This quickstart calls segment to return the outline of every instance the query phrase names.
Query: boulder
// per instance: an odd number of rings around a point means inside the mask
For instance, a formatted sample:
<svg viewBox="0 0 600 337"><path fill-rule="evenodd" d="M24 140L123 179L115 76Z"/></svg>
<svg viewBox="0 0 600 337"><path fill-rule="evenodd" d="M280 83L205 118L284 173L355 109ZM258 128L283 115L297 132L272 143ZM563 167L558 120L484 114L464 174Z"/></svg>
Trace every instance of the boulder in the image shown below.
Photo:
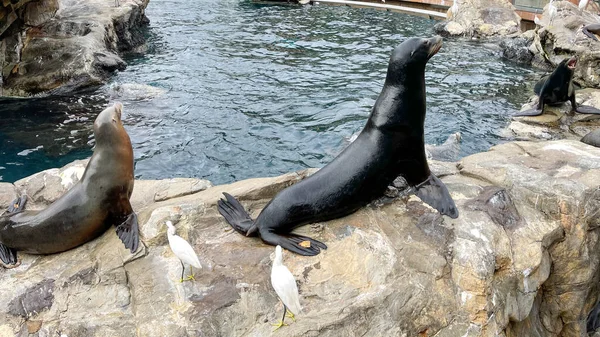
<svg viewBox="0 0 600 337"><path fill-rule="evenodd" d="M123 70L126 64L119 55L123 52L134 50L145 43L141 29L149 22L144 13L149 0L123 0L119 1L95 0L46 0L30 1L22 0L15 5L5 3L3 10L10 12L14 20L5 23L6 29L0 29L0 36L2 40L0 47L0 59L2 67L0 95L11 96L29 96L44 92L63 92L78 88L102 83L108 74L116 70ZM3 20L0 12L0 25Z"/></svg>
<svg viewBox="0 0 600 337"><path fill-rule="evenodd" d="M433 169L444 168L443 179L461 211L459 219L443 217L412 195L380 206L366 206L348 217L301 227L295 231L327 243L328 249L311 258L284 252L284 262L297 279L303 312L274 334L293 336L581 336L585 331L585 318L598 299L600 252L600 192L600 150L577 141L564 140L545 142L511 142L493 147L490 151L465 157L460 163L432 163ZM26 335L32 331L40 336L265 336L273 334L271 324L281 317L282 307L270 285L269 276L274 247L232 231L219 214L215 204L225 190L239 198L254 217L278 191L306 177L311 172L303 171L272 178L257 178L185 193L166 193L173 198L154 198L162 183L137 182L131 202L138 213L144 245L133 256L124 248L112 229L99 238L70 251L48 256L20 254L21 265L12 269L0 269L0 335ZM178 283L181 265L167 245L165 220L172 220L180 233L196 250L204 268L196 272L196 282ZM155 188L136 190L147 183Z"/></svg>
<svg viewBox="0 0 600 337"><path fill-rule="evenodd" d="M573 79L583 87L600 87L600 43L591 39L583 34L581 29L584 25L600 23L600 18L594 6L589 5L587 10L582 11L573 3L566 1L553 1L552 4L557 12L551 19L551 4L546 5L541 19L535 30L529 31L519 35L507 38L501 45L504 57L521 63L530 64L536 67L552 71L565 57L578 56L578 62ZM529 58L524 50L524 44L527 44L531 59L525 63ZM514 51L515 45L519 45L517 54Z"/></svg>
<svg viewBox="0 0 600 337"><path fill-rule="evenodd" d="M447 20L439 23L433 28L437 33L446 36L457 36L480 37L485 38L503 36L519 32L521 18L515 11L514 7L509 1L495 0L454 0L447 14Z"/></svg>

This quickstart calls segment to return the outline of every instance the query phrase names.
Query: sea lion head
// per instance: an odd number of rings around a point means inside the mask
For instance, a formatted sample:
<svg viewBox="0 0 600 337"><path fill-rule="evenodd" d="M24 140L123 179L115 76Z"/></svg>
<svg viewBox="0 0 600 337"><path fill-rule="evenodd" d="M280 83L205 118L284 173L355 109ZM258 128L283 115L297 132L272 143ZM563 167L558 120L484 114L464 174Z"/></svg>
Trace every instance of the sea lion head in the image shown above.
<svg viewBox="0 0 600 337"><path fill-rule="evenodd" d="M97 144L107 142L109 142L122 133L124 129L122 124L121 117L123 106L121 103L117 102L112 106L107 108L100 113L96 119L94 123L94 133L95 139Z"/></svg>
<svg viewBox="0 0 600 337"><path fill-rule="evenodd" d="M576 67L578 59L577 61L577 59L574 55L573 57L563 59L560 63L558 67L569 69L572 73Z"/></svg>
<svg viewBox="0 0 600 337"><path fill-rule="evenodd" d="M391 82L397 82L405 79L407 75L411 78L410 74L424 74L425 66L428 60L440 50L443 40L439 35L428 39L424 38L410 38L406 40L393 50L389 63L387 77L386 81Z"/></svg>

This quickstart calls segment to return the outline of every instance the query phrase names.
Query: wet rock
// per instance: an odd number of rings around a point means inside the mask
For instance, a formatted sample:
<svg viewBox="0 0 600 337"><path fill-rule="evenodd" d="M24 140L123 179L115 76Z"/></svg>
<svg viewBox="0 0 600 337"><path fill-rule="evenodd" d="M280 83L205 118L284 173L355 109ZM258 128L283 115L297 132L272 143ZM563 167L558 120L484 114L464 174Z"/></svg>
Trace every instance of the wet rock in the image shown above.
<svg viewBox="0 0 600 337"><path fill-rule="evenodd" d="M44 310L49 308L53 305L54 299L53 293L55 288L54 283L55 281L51 279L47 279L38 284L37 284L30 288L26 289L23 294L13 299L8 305L8 313L15 316L20 316L24 318L28 318L39 314Z"/></svg>
<svg viewBox="0 0 600 337"><path fill-rule="evenodd" d="M462 158L461 164L433 162L443 173L443 179L461 212L459 219L444 218L414 196L394 200L379 207L367 206L351 215L314 226L302 226L295 231L325 242L329 248L313 258L284 253L285 263L297 279L304 312L280 332L288 336L336 336L356 334L378 336L583 336L586 316L598 300L600 275L600 219L596 216L600 210L600 150L577 141L563 140L546 142L512 142L493 147L490 151ZM282 308L270 284L269 275L273 249L256 238L244 237L231 229L216 210L216 203L225 191L237 196L254 217L278 191L305 178L310 172L303 171L272 178L250 179L186 194L172 193L169 198L155 199L156 191L164 191L159 182L137 181L131 201L138 214L145 248L135 256L129 254L111 229L97 239L69 251L48 256L21 255L22 263L17 269L0 269L0 331L15 334L30 328L8 303L17 303L20 296L50 279L54 280L53 303L29 317L29 321L42 322L39 335L98 336L184 336L188 335L255 336L271 335L271 323L278 319ZM196 282L178 283L181 265L167 245L164 221L173 220L180 234L190 242L206 267L196 273ZM168 192L180 183L189 192L190 181L163 181Z"/></svg>
<svg viewBox="0 0 600 337"><path fill-rule="evenodd" d="M530 49L531 44L533 39L533 34L529 33L530 34L525 34L514 37L506 38L501 41L499 45L502 51L502 57L520 64L529 65L531 64L534 55Z"/></svg>
<svg viewBox="0 0 600 337"><path fill-rule="evenodd" d="M582 142L596 147L600 147L600 129L595 129L597 130L592 131L584 136L581 140Z"/></svg>
<svg viewBox="0 0 600 337"><path fill-rule="evenodd" d="M490 37L505 36L519 32L520 16L516 14L514 6L509 2L498 0L454 0L452 7L448 10L447 17L447 21L441 22L435 25L434 30L439 34L446 36L463 36L489 38Z"/></svg>
<svg viewBox="0 0 600 337"><path fill-rule="evenodd" d="M117 8L113 3L102 0L52 0L30 1L23 0L18 3L23 5L18 11L14 5L4 5L4 10L9 10L15 17L7 28L0 32L3 46L0 51L4 60L2 69L1 94L8 96L28 96L44 92L66 92L77 88L100 84L111 72L124 69L126 64L121 58L120 53L137 49L144 41L142 29L149 22L143 13L149 0L122 0Z"/></svg>

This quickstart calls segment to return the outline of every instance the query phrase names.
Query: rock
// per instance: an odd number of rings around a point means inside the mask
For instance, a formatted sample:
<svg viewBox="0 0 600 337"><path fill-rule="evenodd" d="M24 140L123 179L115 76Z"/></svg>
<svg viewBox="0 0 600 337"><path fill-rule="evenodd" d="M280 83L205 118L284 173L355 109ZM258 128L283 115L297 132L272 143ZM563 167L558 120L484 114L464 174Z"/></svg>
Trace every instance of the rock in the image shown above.
<svg viewBox="0 0 600 337"><path fill-rule="evenodd" d="M577 5L567 1L552 1L556 9L556 15L550 20L549 5L545 6L543 15L539 25L533 30L523 33L520 37L516 37L512 43L506 42L501 46L505 57L526 64L531 64L537 67L551 71L566 57L577 56L578 62L573 79L584 87L600 87L600 43L587 37L580 30L585 24L600 23L597 10L588 5L588 10L582 11L578 9ZM528 40L528 49L533 56L529 62L526 54L523 50L523 45L527 43L522 39ZM514 44L518 44L518 49L524 56L514 55Z"/></svg>
<svg viewBox="0 0 600 337"><path fill-rule="evenodd" d="M598 299L600 208L600 149L572 140L541 142L513 142L495 146L489 151L464 158L460 164L435 162L444 173L443 179L462 213L458 219L444 218L414 196L395 200L380 207L368 206L344 218L298 228L297 232L325 242L329 248L316 257L304 257L285 252L284 260L298 282L304 312L282 332L287 336L335 336L350 335L385 336L583 336L586 316ZM271 323L278 319L282 308L270 285L269 274L273 249L255 238L247 238L230 229L218 212L215 204L225 191L235 194L254 217L278 191L310 174L305 171L277 177L252 179L208 188L204 191L154 201L159 183L137 181L131 201L139 217L145 248L133 257L126 251L112 229L95 240L67 252L46 256L21 255L21 266L0 272L0 333L14 333L29 329L18 306L9 303L27 303L29 321L41 322L40 336L174 336L196 335L223 336L271 336ZM175 222L181 235L188 240L208 267L196 272L196 282L179 283L180 263L168 248L164 223L167 218ZM173 181L161 190L171 191L176 186L190 186L190 181Z"/></svg>
<svg viewBox="0 0 600 337"><path fill-rule="evenodd" d="M458 160L459 155L460 151L460 145L461 135L459 131L448 136L447 140L443 144L435 146L436 145L425 144L425 149L426 155L428 160L434 160L452 162Z"/></svg>
<svg viewBox="0 0 600 337"><path fill-rule="evenodd" d="M502 57L515 62L527 65L530 65L532 61L534 55L529 49L532 40L524 36L519 36L503 39L500 43L500 47L502 51Z"/></svg>
<svg viewBox="0 0 600 337"><path fill-rule="evenodd" d="M579 139L590 132L600 127L600 115L571 113L571 105L569 101L559 106L554 106L546 105L545 109L543 114L538 116L522 117L513 117L512 121L502 133L505 138L514 138L522 140L531 139L540 139L544 140L559 139ZM578 104L588 105L600 108L600 90L596 89L584 89L576 91L576 100ZM538 100L537 96L532 96L529 102L522 107L521 111L533 108L537 105Z"/></svg>
<svg viewBox="0 0 600 337"><path fill-rule="evenodd" d="M521 18L515 11L514 6L509 2L498 0L455 0L452 7L448 10L447 21L439 23L434 26L434 31L444 36L458 36L481 37L485 38L510 35L519 32L520 22Z"/></svg>
<svg viewBox="0 0 600 337"><path fill-rule="evenodd" d="M600 128L599 128L585 135L581 140L582 142L596 147L600 147Z"/></svg>
<svg viewBox="0 0 600 337"><path fill-rule="evenodd" d="M0 50L3 67L0 94L8 96L27 96L50 91L55 93L64 92L81 87L99 84L113 71L124 69L126 64L119 55L122 52L134 50L144 43L142 28L149 22L143 13L149 0L122 0L119 7L115 7L112 3L104 0L47 0L33 1L21 0L19 10L9 3L2 8L17 17L8 24L9 28L0 29L0 36L3 40Z"/></svg>

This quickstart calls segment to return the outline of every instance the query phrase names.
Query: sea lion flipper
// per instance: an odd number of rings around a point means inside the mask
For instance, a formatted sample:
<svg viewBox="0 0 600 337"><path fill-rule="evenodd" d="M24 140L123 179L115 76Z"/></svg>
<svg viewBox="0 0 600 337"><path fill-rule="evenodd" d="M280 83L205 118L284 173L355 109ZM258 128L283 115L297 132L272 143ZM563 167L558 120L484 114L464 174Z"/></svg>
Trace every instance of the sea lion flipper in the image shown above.
<svg viewBox="0 0 600 337"><path fill-rule="evenodd" d="M427 180L416 186L416 191L415 193L421 200L437 210L442 214L455 219L458 218L459 214L458 210L446 187L441 180L434 175L432 173Z"/></svg>
<svg viewBox="0 0 600 337"><path fill-rule="evenodd" d="M593 33L588 30L587 26L584 26L582 29L582 33L588 37L596 41L598 41L597 37Z"/></svg>
<svg viewBox="0 0 600 337"><path fill-rule="evenodd" d="M0 259L4 264L9 265L15 265L17 262L17 251L14 249L8 247L0 243Z"/></svg>
<svg viewBox="0 0 600 337"><path fill-rule="evenodd" d="M24 195L12 201L8 208L8 213L12 214L22 212L24 209L24 207L27 202L27 197L28 196Z"/></svg>
<svg viewBox="0 0 600 337"><path fill-rule="evenodd" d="M600 114L600 110L594 107L590 106L583 105L579 105L576 110L576 112L584 114Z"/></svg>
<svg viewBox="0 0 600 337"><path fill-rule="evenodd" d="M132 254L138 249L139 245L139 228L138 224L137 215L132 211L127 217L124 222L117 226L116 231L117 234L127 249L128 248Z"/></svg>
<svg viewBox="0 0 600 337"><path fill-rule="evenodd" d="M522 111L512 115L512 117L533 116L537 116L542 114L542 110L534 109L527 109L529 110Z"/></svg>
<svg viewBox="0 0 600 337"><path fill-rule="evenodd" d="M321 242L311 238L303 236L292 234L281 235L273 233L272 231L263 231L260 236L263 241L274 246L280 245L282 247L294 253L305 256L314 256L319 254L322 248L326 250L327 246Z"/></svg>
<svg viewBox="0 0 600 337"><path fill-rule="evenodd" d="M223 193L227 200L221 199L217 202L219 212L230 225L233 229L246 236L255 235L256 233L254 223L247 212L237 199L225 192L224 193Z"/></svg>

